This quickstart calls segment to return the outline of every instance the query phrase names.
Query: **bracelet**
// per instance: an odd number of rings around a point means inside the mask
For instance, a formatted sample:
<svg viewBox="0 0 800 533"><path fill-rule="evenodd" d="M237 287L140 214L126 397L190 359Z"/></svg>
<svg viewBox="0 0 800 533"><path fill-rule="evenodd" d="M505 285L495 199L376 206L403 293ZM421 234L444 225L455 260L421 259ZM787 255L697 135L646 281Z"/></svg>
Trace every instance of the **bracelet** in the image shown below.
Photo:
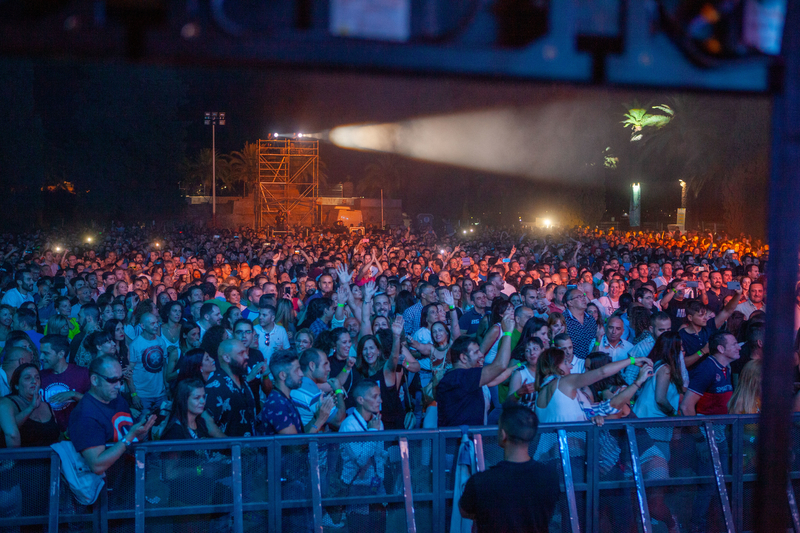
<svg viewBox="0 0 800 533"><path fill-rule="evenodd" d="M119 440L124 444L126 449L130 446L130 444L125 437Z"/></svg>
<svg viewBox="0 0 800 533"><path fill-rule="evenodd" d="M635 357L631 356L629 357L630 363L631 365L635 365L636 360Z"/></svg>
<svg viewBox="0 0 800 533"><path fill-rule="evenodd" d="M677 294L677 289L675 288L671 288L673 289L669 289L675 294Z"/></svg>
<svg viewBox="0 0 800 533"><path fill-rule="evenodd" d="M455 309L456 308L452 305L448 305L449 309L450 311L451 309L451 311Z"/></svg>
<svg viewBox="0 0 800 533"><path fill-rule="evenodd" d="M343 370L344 373L349 373L350 371L350 369L345 367Z"/></svg>
<svg viewBox="0 0 800 533"><path fill-rule="evenodd" d="M131 397L135 397L139 395L135 392L132 392L131 395Z"/></svg>
<svg viewBox="0 0 800 533"><path fill-rule="evenodd" d="M524 365L522 362L517 362L516 367L518 369L522 369Z"/></svg>
<svg viewBox="0 0 800 533"><path fill-rule="evenodd" d="M695 354L699 357L702 357L704 355L702 351L703 350L697 350L699 351Z"/></svg>
<svg viewBox="0 0 800 533"><path fill-rule="evenodd" d="M346 307L346 304L340 303L336 305L338 306L336 307Z"/></svg>
<svg viewBox="0 0 800 533"><path fill-rule="evenodd" d="M338 389L334 390L334 392L335 395L342 394L343 396L344 392L342 389L341 389Z"/></svg>
<svg viewBox="0 0 800 533"><path fill-rule="evenodd" d="M516 390L513 394L512 392L513 397L518 400L520 400L521 399L517 393Z"/></svg>
<svg viewBox="0 0 800 533"><path fill-rule="evenodd" d="M595 341L593 346L596 347L600 347L601 343L599 341Z"/></svg>
<svg viewBox="0 0 800 533"><path fill-rule="evenodd" d="M507 336L511 337L512 336L512 332L504 332L503 331L502 336Z"/></svg>

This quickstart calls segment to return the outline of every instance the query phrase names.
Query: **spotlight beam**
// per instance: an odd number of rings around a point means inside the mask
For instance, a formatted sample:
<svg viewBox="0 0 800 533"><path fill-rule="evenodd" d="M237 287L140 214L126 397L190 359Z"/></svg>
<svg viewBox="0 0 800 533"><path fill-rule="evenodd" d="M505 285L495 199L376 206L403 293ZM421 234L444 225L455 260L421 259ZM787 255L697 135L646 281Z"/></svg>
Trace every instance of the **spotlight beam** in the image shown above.
<svg viewBox="0 0 800 533"><path fill-rule="evenodd" d="M330 130L328 137L330 142L341 148L392 153L415 159L513 176L584 183L591 182L601 174L602 169L589 164L596 147L607 141L611 133L597 106L588 103L574 104L555 102L536 109L519 109L507 108L416 118L394 123L342 125Z"/></svg>

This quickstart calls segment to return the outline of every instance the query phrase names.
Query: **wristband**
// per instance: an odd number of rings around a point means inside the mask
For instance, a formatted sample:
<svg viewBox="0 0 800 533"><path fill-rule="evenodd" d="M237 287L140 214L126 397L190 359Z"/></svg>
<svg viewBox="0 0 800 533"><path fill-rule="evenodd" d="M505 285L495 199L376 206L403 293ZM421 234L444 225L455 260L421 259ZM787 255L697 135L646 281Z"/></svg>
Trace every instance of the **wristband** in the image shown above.
<svg viewBox="0 0 800 533"><path fill-rule="evenodd" d="M347 304L340 303L336 305L338 306L336 307L345 307L346 305Z"/></svg>
<svg viewBox="0 0 800 533"><path fill-rule="evenodd" d="M702 357L704 354L703 355L702 350L697 350L699 351L695 354L699 357Z"/></svg>
<svg viewBox="0 0 800 533"><path fill-rule="evenodd" d="M343 396L344 392L342 389L341 389L338 389L334 390L334 392L335 395L342 394Z"/></svg>
<svg viewBox="0 0 800 533"><path fill-rule="evenodd" d="M594 343L594 347L598 347L602 344L598 341L595 341Z"/></svg>
<svg viewBox="0 0 800 533"><path fill-rule="evenodd" d="M343 370L344 373L349 373L350 371L350 369L345 367Z"/></svg>
<svg viewBox="0 0 800 533"><path fill-rule="evenodd" d="M677 289L675 288L671 288L673 289L669 289L675 294L677 294Z"/></svg>
<svg viewBox="0 0 800 533"><path fill-rule="evenodd" d="M511 394L513 395L515 399L519 400L521 399L517 393L515 390L515 392Z"/></svg>
<svg viewBox="0 0 800 533"><path fill-rule="evenodd" d="M504 332L503 331L502 336L507 336L511 337L512 336L512 332Z"/></svg>
<svg viewBox="0 0 800 533"><path fill-rule="evenodd" d="M631 356L629 357L630 363L631 365L635 365L636 360L635 357Z"/></svg>
<svg viewBox="0 0 800 533"><path fill-rule="evenodd" d="M135 392L132 392L131 395L131 397L135 397L139 395Z"/></svg>
<svg viewBox="0 0 800 533"><path fill-rule="evenodd" d="M449 309L450 311L451 309L451 311L455 309L456 308L452 305L448 305Z"/></svg>

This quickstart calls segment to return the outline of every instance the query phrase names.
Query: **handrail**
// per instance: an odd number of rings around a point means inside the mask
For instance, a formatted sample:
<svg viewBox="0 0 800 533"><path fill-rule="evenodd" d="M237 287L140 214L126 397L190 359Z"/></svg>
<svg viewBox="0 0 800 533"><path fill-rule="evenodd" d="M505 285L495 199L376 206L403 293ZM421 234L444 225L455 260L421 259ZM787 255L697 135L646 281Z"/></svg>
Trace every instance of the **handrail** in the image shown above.
<svg viewBox="0 0 800 533"><path fill-rule="evenodd" d="M444 516L448 500L452 499L452 454L463 433L457 428L415 430L213 439L182 441L157 441L138 444L132 450L136 458L134 496L122 509L109 512L105 492L92 510L94 515L59 515L59 489L64 495L67 484L60 480L59 458L51 448L0 449L0 466L9 461L49 461L49 492L42 481L43 494L48 494L48 515L0 517L3 525L46 524L54 531L59 523L92 520L98 530L107 531L110 519L128 518L134 520L136 533L145 531L145 523L149 518L222 513L232 514L235 533L243 530L243 514L267 510L269 531L282 529L281 515L289 510L308 510L308 521L319 532L322 528L323 510L331 506L389 502L403 506L408 529L420 528L444 532L449 519ZM758 415L611 420L601 428L589 423L541 424L538 432L555 441L568 514L562 517L573 531L593 531L600 517L600 496L604 491L618 489L637 492L637 505L630 509L630 514L649 524L647 506L648 491L659 487L704 484L721 500L727 530L741 531L744 520L744 488L755 476L742 468L743 450L753 442L746 437L745 427L759 422ZM230 478L230 503L174 507L155 507L145 499L150 482L161 483L147 467L152 458L169 461L161 455L198 450L226 452L225 472ZM388 447L399 446L400 453L396 453L398 484L390 495L358 496L323 492L320 487L330 473L321 471L320 450L338 449L337 444L353 442L382 442ZM708 471L666 479L646 479L638 456L637 431L657 427L692 428L693 439L705 439L711 453L713 466ZM600 457L602 432L611 432L628 442L620 445L631 452L633 476L603 479L596 464ZM313 484L300 494L283 494L282 486L286 479L284 459L294 460L299 452L310 471L303 482ZM244 460L252 461L255 456L263 456L265 501L249 501L245 486L252 487L252 472L245 473ZM484 453L495 459L502 454L495 441L496 427L469 427L474 440L481 442ZM732 455L722 458L714 442L714 428L722 428L731 445L724 450ZM415 477L422 475L426 486L414 492ZM576 452L575 435L582 434L580 447L586 451ZM791 483L787 490L787 499L795 499ZM418 505L428 506L431 510L421 515ZM800 478L800 465L790 476ZM800 414L793 419L800 429ZM731 470L723 466L729 459ZM486 468L494 463L487 459Z"/></svg>

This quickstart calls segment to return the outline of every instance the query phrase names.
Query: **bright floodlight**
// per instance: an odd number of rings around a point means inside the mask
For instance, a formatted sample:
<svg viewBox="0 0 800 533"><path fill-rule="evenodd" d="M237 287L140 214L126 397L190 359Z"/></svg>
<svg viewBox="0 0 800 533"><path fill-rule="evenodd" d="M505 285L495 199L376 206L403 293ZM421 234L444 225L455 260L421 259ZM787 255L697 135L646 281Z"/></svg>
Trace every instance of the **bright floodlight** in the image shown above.
<svg viewBox="0 0 800 533"><path fill-rule="evenodd" d="M298 138L302 138L303 137L303 133L299 133L297 134Z"/></svg>
<svg viewBox="0 0 800 533"><path fill-rule="evenodd" d="M274 133L273 135L274 137L278 137L279 135L279 133Z"/></svg>
<svg viewBox="0 0 800 533"><path fill-rule="evenodd" d="M470 232L473 232L475 230L471 229L470 228Z"/></svg>
<svg viewBox="0 0 800 533"><path fill-rule="evenodd" d="M553 222L549 219L544 219L544 224L547 228L551 227L552 223Z"/></svg>
<svg viewBox="0 0 800 533"><path fill-rule="evenodd" d="M91 237L87 237L87 242L92 242L92 238Z"/></svg>
<svg viewBox="0 0 800 533"><path fill-rule="evenodd" d="M467 232L467 230L463 230L463 233L466 234Z"/></svg>

